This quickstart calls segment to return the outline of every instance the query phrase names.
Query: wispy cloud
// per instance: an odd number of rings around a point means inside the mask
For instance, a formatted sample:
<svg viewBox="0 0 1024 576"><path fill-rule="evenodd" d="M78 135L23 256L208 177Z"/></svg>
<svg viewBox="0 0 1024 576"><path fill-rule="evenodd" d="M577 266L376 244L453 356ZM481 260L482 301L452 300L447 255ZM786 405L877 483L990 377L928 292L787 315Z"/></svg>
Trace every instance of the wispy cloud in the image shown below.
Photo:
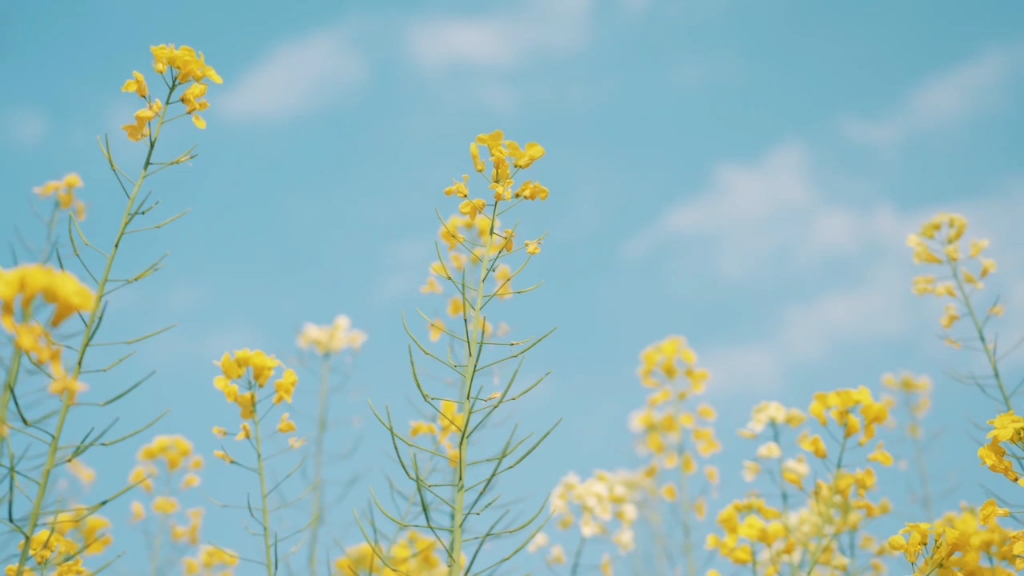
<svg viewBox="0 0 1024 576"><path fill-rule="evenodd" d="M700 192L667 209L658 220L628 241L622 248L622 254L629 258L640 258L666 244L682 238L713 237L717 261L721 272L736 277L748 274L766 252L777 249L792 233L789 222L807 214L817 200L817 193L811 172L809 154L801 143L785 143L774 148L752 163L730 161L721 163L714 169L709 184ZM754 244L749 241L753 238L759 238Z"/></svg>
<svg viewBox="0 0 1024 576"><path fill-rule="evenodd" d="M440 73L450 68L463 66L470 67L505 68L520 66L528 62L531 57L574 53L582 49L590 38L593 6L591 0L532 0L519 9L476 16L427 17L412 21L406 32L406 42L409 55L420 68L431 73Z"/></svg>
<svg viewBox="0 0 1024 576"><path fill-rule="evenodd" d="M929 78L909 93L900 107L890 113L874 119L850 118L843 121L841 127L844 134L852 140L877 147L889 147L897 145L914 136L958 124L987 112L1002 99L1012 73L1020 58L1020 50L1014 47L991 50L975 58L958 64Z"/></svg>
<svg viewBox="0 0 1024 576"><path fill-rule="evenodd" d="M707 363L719 376L718 381L730 390L755 387L772 388L782 384L787 371L795 367L822 359L847 345L862 342L890 340L908 333L915 325L911 318L919 315L910 313L906 267L898 269L891 258L876 269L864 283L835 291L826 291L808 300L785 307L774 321L776 327L768 337L710 350Z"/></svg>
<svg viewBox="0 0 1024 576"><path fill-rule="evenodd" d="M757 271L761 282L769 276L789 275L809 296L801 301L781 305L771 322L774 327L767 335L707 351L708 361L725 387L778 386L792 368L827 358L850 345L892 341L928 330L929 323L937 332L942 303L921 301L909 291L910 279L915 273L903 239L937 212L959 212L971 220L969 237L992 237L991 253L1001 265L982 298L991 300L1004 291L1010 308L1024 307L1024 257L1005 243L1018 232L1017 216L1024 208L1024 179L1012 179L978 199L901 211L883 202L853 205L836 201L818 186L810 157L799 143L779 146L750 163L727 163L718 167L706 192L675 207L655 229L661 236L645 246L653 248L677 235L704 236L730 264L719 271L726 278L739 273L746 280ZM861 271L837 288L821 278L822 267L808 262L824 262L826 257L845 267ZM1024 325L1008 325L1008 342L1023 335ZM758 257L739 261L733 253L745 248Z"/></svg>
<svg viewBox="0 0 1024 576"><path fill-rule="evenodd" d="M31 107L15 108L7 111L2 118L2 124L7 137L13 143L19 147L33 148L41 144L45 139L49 131L50 123L48 115L41 109Z"/></svg>
<svg viewBox="0 0 1024 576"><path fill-rule="evenodd" d="M1024 184L1009 185L977 201L902 211L884 202L850 204L836 200L841 194L826 194L820 185L808 150L798 142L779 145L749 162L724 162L714 169L709 184L698 194L679 202L646 231L631 239L622 250L628 255L639 259L678 239L705 242L718 266L719 281L771 283L787 276L790 287L799 285L803 300L775 303L770 321L773 328L765 335L708 350L707 361L725 387L778 386L791 368L821 360L852 344L891 341L926 328L925 321L937 322L940 309L916 301L908 286L914 272L904 240L906 234L937 212L954 211L967 215L972 223L971 235L991 236L996 244L991 251L997 260L1012 259L992 284L996 290L1005 287L1010 298L1024 300L1024 258L999 245L999 239L1013 237L1015 216L1024 208ZM838 286L822 275L822 264L832 259L839 269L857 270Z"/></svg>
<svg viewBox="0 0 1024 576"><path fill-rule="evenodd" d="M223 99L224 114L229 118L237 120L286 119L310 113L329 105L364 82L369 75L369 64L362 54L353 44L344 30L336 28L327 28L314 31L308 35L280 44L229 84L230 89Z"/></svg>

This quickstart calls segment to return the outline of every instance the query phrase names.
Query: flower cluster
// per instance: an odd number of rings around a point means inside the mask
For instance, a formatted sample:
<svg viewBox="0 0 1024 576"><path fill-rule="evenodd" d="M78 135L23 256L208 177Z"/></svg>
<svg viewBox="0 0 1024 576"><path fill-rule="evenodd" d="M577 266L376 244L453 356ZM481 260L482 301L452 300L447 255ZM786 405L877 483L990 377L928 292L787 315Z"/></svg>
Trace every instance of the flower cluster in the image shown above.
<svg viewBox="0 0 1024 576"><path fill-rule="evenodd" d="M129 476L129 483L141 486L146 493L151 496L150 509L159 517L166 518L169 526L171 542L179 545L194 547L199 545L204 511L200 506L183 510L177 495L201 485L199 473L205 465L203 457L195 453L193 444L182 435L159 435L140 448L136 457L138 463ZM134 523L142 522L147 516L146 507L142 502L135 500L130 503L131 518ZM176 517L182 513L187 520L181 524ZM164 526L164 520L159 525ZM160 533L157 538L164 536Z"/></svg>
<svg viewBox="0 0 1024 576"><path fill-rule="evenodd" d="M183 569L185 576L233 576L235 567L239 564L239 556L233 551L208 545L202 545L199 549L195 557L188 557L183 560Z"/></svg>
<svg viewBox="0 0 1024 576"><path fill-rule="evenodd" d="M39 187L34 187L33 192L43 199L56 195L57 204L61 210L73 211L75 218L79 221L84 221L86 214L85 203L75 197L75 190L84 186L82 179L77 173L66 174L61 180L49 181Z"/></svg>
<svg viewBox="0 0 1024 576"><path fill-rule="evenodd" d="M109 536L93 537L102 543L91 550L83 550L80 544L73 539L66 536L67 530L62 534L57 528L53 530L47 529L39 530L28 541L29 555L40 570L39 575L53 574L57 576L86 576L91 573L83 567L82 555L89 555L101 553L109 543ZM18 565L8 565L5 570L5 574L12 575L18 572ZM37 576L35 570L25 567L23 574L27 576ZM26 542L21 542L18 550L23 550Z"/></svg>
<svg viewBox="0 0 1024 576"><path fill-rule="evenodd" d="M807 412L823 426L827 426L830 421L836 424L842 430L844 439L851 439L859 436L858 443L862 447L875 437L878 426L888 422L891 403L875 400L869 388L862 386L855 389L842 389L829 392L820 392L815 394Z"/></svg>
<svg viewBox="0 0 1024 576"><path fill-rule="evenodd" d="M629 422L630 431L639 436L638 453L650 456L651 475L660 470L681 469L684 480L699 470L698 458L706 459L721 451L721 445L712 426L717 418L717 411L707 403L701 403L690 409L690 401L704 393L710 376L708 370L697 366L698 358L683 336L670 336L641 351L638 375L643 386L656 389L649 396L645 407L632 413ZM713 487L719 483L719 472L715 466L704 464L704 476ZM674 501L679 491L673 481L662 486L661 493L666 500ZM707 507L702 498L693 503L698 519L703 519Z"/></svg>
<svg viewBox="0 0 1024 576"><path fill-rule="evenodd" d="M129 484L139 484L148 493L152 494L155 488L154 479L163 475L172 476L181 472L185 473L179 484L181 490L186 490L197 486L201 483L197 472L201 470L204 464L202 456L194 453L193 444L182 435L160 435L139 449L136 458L138 463L129 476Z"/></svg>
<svg viewBox="0 0 1024 576"><path fill-rule="evenodd" d="M545 200L549 197L549 190L535 181L525 181L517 189L513 179L518 172L529 168L546 153L542 146L530 142L523 149L517 142L505 140L502 130L487 134L482 134L469 146L475 171L485 175L490 190L494 191L494 200L490 203L484 198L470 199L469 174L443 190L446 196L462 199L457 212L442 223L439 233L440 240L447 248L447 260L436 261L429 267L429 276L420 291L425 294L442 294L444 290L441 279L458 284L457 276L465 276L469 266L481 264L485 259L492 259L494 269L488 271L487 276L493 278L494 288L489 296L504 300L520 293L513 290L512 281L522 268L515 270L507 264L496 262L503 256L517 251L515 228L504 228L498 217L498 206L502 201L511 202ZM460 289L460 294L449 300L447 311L449 316L459 318L463 316L468 293ZM437 342L448 329L440 317L429 322L429 337L431 342ZM492 324L478 315L470 329L490 336L494 331ZM529 257L540 254L542 238L524 241L522 247ZM490 154L491 170L487 175L487 164L480 157L480 147L485 147ZM507 326L501 324L498 331L500 336L507 332Z"/></svg>
<svg viewBox="0 0 1024 576"><path fill-rule="evenodd" d="M170 78L164 78L172 94L177 87L189 84L179 99L186 108L186 114L190 115L195 126L204 130L207 122L197 113L209 109L209 103L204 98L208 88L206 80L221 85L222 79L212 67L206 64L204 55L187 46L176 48L170 44L150 47L154 58L153 69L162 76L170 71ZM145 76L138 71L134 71L131 79L127 80L122 88L122 92L134 93L147 102L147 106L135 113L135 122L122 127L131 141L140 141L151 135L150 123L163 112L164 106L159 99L151 97Z"/></svg>
<svg viewBox="0 0 1024 576"><path fill-rule="evenodd" d="M639 518L639 505L643 499L655 493L653 480L648 473L625 470L610 472L599 470L584 481L574 473L567 474L552 491L550 509L558 529L566 530L578 523L581 537L588 539L611 534L611 542L616 545L621 554L630 553L635 547L634 525ZM534 551L538 550L543 539L534 541ZM618 528L612 533L612 524L617 521Z"/></svg>
<svg viewBox="0 0 1024 576"><path fill-rule="evenodd" d="M438 446L444 449L451 467L455 467L459 464L460 454L458 448L452 442L452 437L462 434L465 421L465 414L459 412L459 406L454 401L444 400L441 404L437 422L417 421L410 422L410 435L414 438L420 436L431 436L436 438Z"/></svg>
<svg viewBox="0 0 1024 576"><path fill-rule="evenodd" d="M39 264L28 264L5 270L0 268L0 323L7 332L13 335L16 348L25 353L38 365L47 369L52 381L49 388L51 393L62 397L66 394L69 401L73 403L78 393L88 388L73 375L66 371L62 358L63 347L54 340L50 329L56 329L73 314L92 312L96 305L95 293L70 272ZM38 299L53 306L54 310L47 326L36 320L34 306Z"/></svg>
<svg viewBox="0 0 1024 576"><path fill-rule="evenodd" d="M67 541L76 541L84 543L81 552L85 556L93 556L101 554L113 543L113 538L109 532L113 526L109 519L98 514L92 513L84 507L74 507L70 510L62 512L53 517L49 522L53 527L54 532L62 537Z"/></svg>
<svg viewBox="0 0 1024 576"><path fill-rule="evenodd" d="M755 492L748 498L731 503L718 515L718 523L723 532L709 536L706 546L734 564L754 566L760 572L772 574L788 569L794 572L850 573L862 570L875 574L884 572L883 557L891 551L863 530L866 522L892 512L892 505L886 498L874 503L867 495L877 489L877 475L871 466L849 470L843 466L844 460L850 460L855 446L862 446L876 437L877 427L889 421L889 403L875 400L868 388L862 387L815 393L807 412L775 402L762 402L753 408L750 421L738 432L741 437L761 442L755 450L755 459L744 461L742 475L745 481L754 483L764 472L774 484L770 492L780 495L781 507L770 505ZM787 458L783 447L785 433L801 429L808 421L822 425L826 438L835 438L839 445L830 460L830 448L821 434L803 428L794 440L798 454ZM880 441L865 460L887 466L893 465L893 459ZM860 537L858 562L867 562L863 568L854 563L853 539ZM822 472L808 485L814 465L821 466ZM837 424L841 434L831 433L830 424Z"/></svg>
<svg viewBox="0 0 1024 576"><path fill-rule="evenodd" d="M435 539L410 530L392 544L386 552L381 546L374 547L365 542L346 549L345 555L335 561L334 567L338 576L397 576L405 574L420 576L443 576L449 573L448 567L439 551L439 542ZM461 567L466 565L466 558L464 554L461 560Z"/></svg>
<svg viewBox="0 0 1024 576"><path fill-rule="evenodd" d="M915 574L1013 574L1024 569L1024 531L1009 531L999 525L998 518L1010 516L1010 511L998 506L995 501L990 499L979 508L962 505L959 512L950 512L934 523L910 523L887 541L891 551L902 554L915 570Z"/></svg>
<svg viewBox="0 0 1024 576"><path fill-rule="evenodd" d="M783 428L797 429L807 421L807 415L798 408L786 407L777 401L766 401L758 404L752 409L750 421L737 433L740 437L751 440L758 439L766 430L770 431L771 440L761 444L755 452L756 460L744 460L741 474L744 480L749 483L754 482L763 471L765 463L782 459L783 451L779 442ZM792 458L782 461L780 477L787 482L802 489L804 476L810 471L805 458L801 455L796 458ZM797 445L823 459L827 456L827 451L820 436L810 436L805 434L800 437Z"/></svg>
<svg viewBox="0 0 1024 576"><path fill-rule="evenodd" d="M343 314L335 317L331 325L318 325L311 323L304 324L297 338L297 344L300 349L307 350L313 350L321 357L338 354L348 349L358 351L367 340L368 336L364 331L352 328L351 318Z"/></svg>
<svg viewBox="0 0 1024 576"><path fill-rule="evenodd" d="M259 350L242 349L229 353L225 353L219 362L214 362L221 370L222 374L214 378L214 387L223 393L227 401L240 407L242 420L252 420L255 415L257 396L257 389L262 389L269 383L278 367L283 363L272 355L268 355ZM273 400L274 405L284 402L291 403L298 378L294 370L286 368L280 378L274 382L275 392ZM247 374L251 375L246 381L247 391L243 392L235 381L243 379Z"/></svg>
<svg viewBox="0 0 1024 576"><path fill-rule="evenodd" d="M781 511L769 506L761 498L747 498L732 502L719 513L716 522L723 532L721 535L714 533L709 534L706 540L705 547L710 550L715 550L722 556L739 565L748 565L753 563L755 558L754 545L772 546L786 536L787 531L780 519L782 515Z"/></svg>
<svg viewBox="0 0 1024 576"><path fill-rule="evenodd" d="M969 242L965 256L961 241L968 227L967 219L958 214L939 214L923 225L919 233L908 235L907 244L913 251L914 264L946 266L950 272L949 276L923 275L915 277L913 281L913 293L920 295L930 295L952 298L960 303L947 303L940 321L941 326L948 331L960 320L965 309L974 314L969 299L971 292L983 289L983 280L998 270L995 260L981 255L991 245L988 239L976 239ZM996 304L987 312L991 316L1001 316L1004 312L1002 305ZM959 342L948 336L947 343L960 348Z"/></svg>
<svg viewBox="0 0 1024 576"><path fill-rule="evenodd" d="M978 455L983 465L993 472L1002 475L1009 480L1024 487L1024 479L1021 472L1016 469L1008 454L1017 460L1016 456L1007 450L1007 446L1018 451L1024 448L1024 417L1017 415L1012 410L987 422L992 428L987 435L989 442L978 449Z"/></svg>

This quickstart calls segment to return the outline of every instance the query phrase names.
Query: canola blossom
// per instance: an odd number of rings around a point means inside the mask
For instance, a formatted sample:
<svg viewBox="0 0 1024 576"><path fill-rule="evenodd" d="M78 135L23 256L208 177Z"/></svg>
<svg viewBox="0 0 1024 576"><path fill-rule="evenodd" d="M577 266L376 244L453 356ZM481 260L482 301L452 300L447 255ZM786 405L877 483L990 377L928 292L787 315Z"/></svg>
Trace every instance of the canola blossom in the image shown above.
<svg viewBox="0 0 1024 576"><path fill-rule="evenodd" d="M111 294L152 277L163 260L125 276L114 263L128 238L171 224L184 214L141 225L158 206L147 178L196 158L191 150L162 159L159 139L178 117L205 131L209 89L224 82L201 51L165 43L150 48L153 73L131 72L120 91L142 102L122 133L147 151L136 176L129 177L104 140L100 148L125 204L107 245L96 244L83 179L73 172L23 193L49 209L40 250L24 249L0 269L0 325L4 378L0 402L0 451L9 483L4 499L9 540L5 576L87 576L119 565L130 574L205 576L301 574L341 576L468 576L524 572L523 566L540 566L550 574L751 575L755 576L1008 575L1024 571L1024 532L1015 494L1024 486L1024 429L994 326L1013 311L989 292L998 269L991 240L974 236L965 215L940 212L907 237L908 263L925 269L910 281L910 293L937 302L935 328L950 355L974 353L984 361L984 374L963 378L993 402L975 447L944 452L942 457L972 463L989 479L986 498L942 511L928 464L929 415L946 388L926 373L880 369L873 382L823 387L788 405L768 398L720 400L716 368L702 361L689 338L672 333L641 348L631 390L636 402L615 425L631 442L633 457L586 472L552 470L550 492L516 501L503 490L530 472L523 465L558 427L524 433L512 409L548 378L526 360L554 331L521 338L527 319L513 331L505 316L517 306L528 306L540 284L529 264L559 247L533 228L535 212L560 196L540 182L559 160L538 143L510 141L502 130L482 133L470 141L465 174L423 186L444 207L419 292L426 308L403 318L414 413L373 395L366 410L389 447L387 497L374 485L351 517L329 515L338 487L326 472L335 444L336 398L373 342L345 313L325 324L301 323L292 350L272 352L240 346L222 353L200 393L220 411L209 433L195 443L182 434L152 432L161 415L126 433L113 434L94 419L145 383L148 377L118 388L111 384L121 365L165 329L115 342L105 339ZM124 442L138 446L125 476L96 453ZM246 514L240 534L207 528L213 514ZM124 550L120 530L146 534L147 550ZM204 492L228 477L235 502L219 502ZM111 495L101 490L110 475L121 488ZM243 551L220 545L250 536ZM568 404L560 407L566 418L586 418ZM100 345L120 352L109 359L92 351ZM740 421L736 434L723 435L724 423ZM891 481L905 473L908 492ZM348 528L342 541L334 532L340 524ZM696 343L699 326L685 326Z"/></svg>

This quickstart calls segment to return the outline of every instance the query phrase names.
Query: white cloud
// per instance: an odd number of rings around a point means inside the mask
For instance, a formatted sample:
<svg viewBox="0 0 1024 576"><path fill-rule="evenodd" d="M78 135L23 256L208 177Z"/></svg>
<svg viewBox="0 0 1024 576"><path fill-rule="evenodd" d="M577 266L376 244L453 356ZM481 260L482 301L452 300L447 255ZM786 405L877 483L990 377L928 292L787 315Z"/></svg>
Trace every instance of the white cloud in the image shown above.
<svg viewBox="0 0 1024 576"><path fill-rule="evenodd" d="M50 122L46 113L41 109L25 107L27 108L16 108L8 112L4 122L6 130L11 141L19 147L34 148L43 142L49 132Z"/></svg>
<svg viewBox="0 0 1024 576"><path fill-rule="evenodd" d="M231 88L224 98L223 109L227 117L240 120L265 119L285 119L309 113L330 105L346 92L360 86L368 76L369 66L363 55L351 42L345 31L333 27L316 31L306 36L281 44L240 75L239 79L230 83Z"/></svg>
<svg viewBox="0 0 1024 576"><path fill-rule="evenodd" d="M532 57L541 55L574 53L582 48L589 38L592 18L592 0L534 0L513 11L476 16L429 17L412 21L406 32L406 41L410 56L425 71L435 73L457 66L504 68L522 65Z"/></svg>
<svg viewBox="0 0 1024 576"><path fill-rule="evenodd" d="M754 271L765 255L794 240L792 222L805 221L818 199L811 169L809 153L801 143L786 143L773 148L753 163L723 162L714 168L710 182L702 192L669 208L657 222L628 241L622 248L623 255L630 258L639 258L676 239L705 236L714 238L718 270L729 276L742 277Z"/></svg>
<svg viewBox="0 0 1024 576"><path fill-rule="evenodd" d="M847 137L855 141L879 147L887 147L897 145L914 136L957 124L983 114L999 103L1018 58L1017 49L992 49L978 57L959 64L928 79L910 93L903 104L892 113L876 119L848 119L842 122L842 130Z"/></svg>
<svg viewBox="0 0 1024 576"><path fill-rule="evenodd" d="M891 339L907 334L915 325L907 303L911 299L904 271L888 264L879 267L865 283L834 292L825 292L812 299L784 308L776 321L776 327L767 338L709 350L707 364L716 375L717 381L727 389L773 388L782 385L787 369L818 360L848 344Z"/></svg>
<svg viewBox="0 0 1024 576"><path fill-rule="evenodd" d="M821 189L808 151L797 142L779 145L749 163L725 162L717 166L704 190L669 209L649 230L634 237L623 249L627 256L642 258L681 238L689 244L704 240L719 266L719 283L736 280L744 285L783 282L782 290L798 287L807 297L797 302L775 302L771 330L765 336L707 350L707 364L727 389L779 386L789 369L819 360L855 344L891 341L937 327L941 307L936 302L922 302L909 292L910 278L915 274L904 236L937 212L960 212L971 220L970 237L984 236L993 238L991 253L1000 263L1000 273L992 279L989 298L1005 289L1010 309L1024 307L1024 257L1010 246L1019 230L1018 216L1024 208L1024 180L1013 181L980 199L952 204L930 206L907 212L880 201L856 207L833 199L847 194L827 194ZM826 258L847 272L838 287L823 264ZM1021 331L1007 325L1007 341L1021 336Z"/></svg>

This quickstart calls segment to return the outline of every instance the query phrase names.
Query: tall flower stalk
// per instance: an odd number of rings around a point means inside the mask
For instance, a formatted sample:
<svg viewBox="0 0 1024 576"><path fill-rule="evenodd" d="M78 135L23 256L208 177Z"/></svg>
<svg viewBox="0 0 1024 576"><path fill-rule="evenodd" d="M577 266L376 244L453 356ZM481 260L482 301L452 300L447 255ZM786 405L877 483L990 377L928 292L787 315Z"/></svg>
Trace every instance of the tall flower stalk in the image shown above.
<svg viewBox="0 0 1024 576"><path fill-rule="evenodd" d="M74 189L81 186L81 179L68 177L60 182L51 182L36 191L41 197L56 195L59 206L74 213L69 220L69 242L83 270L95 284L95 289L74 288L75 281L64 272L60 275L48 268L22 268L0 273L4 328L15 334L16 352L5 382L0 427L32 440L40 437L26 431L39 426L18 411L22 428L13 426L9 420L8 406L15 402L20 363L24 355L51 379L50 392L61 399L52 431L47 431L45 458L29 498L31 508L24 521L15 526L22 539L17 563L8 567L8 573L21 576L30 572L29 559L40 564L39 539L50 512L46 512L52 476L56 469L100 443L100 435L70 446L63 443L68 418L79 396L88 387L79 380L84 373L105 373L117 366L124 358L103 369L86 369L86 359L91 347L134 344L158 334L163 330L126 342L96 343L96 337L102 325L109 296L117 290L148 277L160 268L160 259L135 276L120 280L113 277L114 266L122 243L128 235L163 227L182 215L175 216L155 226L131 229L136 219L149 213L155 206L142 191L150 177L166 168L193 159L191 151L169 162L157 162L154 156L163 127L177 118L190 115L198 128L205 128L205 122L195 113L207 108L205 81L222 82L215 70L206 64L204 57L188 47L159 46L153 48L154 67L167 88L165 103L152 97L143 74L135 72L122 88L122 92L135 93L147 106L135 113L135 122L123 128L131 141L146 141L148 146L139 175L133 180L118 167L113 158L108 141L100 146L126 198L126 205L111 246L106 252L88 241L78 222L85 217L84 203L74 197ZM44 299L58 305L50 326L56 328L74 313L82 322L82 334L78 345L54 343L54 336L33 319L32 304L40 287L39 282L25 283L30 276L44 281ZM82 252L85 248L103 257L102 272L94 274ZM186 109L181 116L169 118L170 105L181 103ZM80 295L63 304L55 297L61 293ZM16 318L14 300L21 295L21 317ZM121 493L87 509L91 514ZM121 399L127 391L97 405L104 406ZM64 364L62 351L73 352L69 364ZM10 454L15 449L5 433L5 444ZM106 446L121 440L103 441ZM182 97L173 100L179 89ZM57 254L62 267L64 260Z"/></svg>
<svg viewBox="0 0 1024 576"><path fill-rule="evenodd" d="M317 395L317 417L312 449L313 453L310 520L309 529L308 564L309 574L317 574L318 569L320 541L326 517L324 465L331 399L334 389L333 362L348 350L354 354L359 351L368 338L365 332L352 328L350 318L345 315L338 315L330 325L319 325L308 323L304 325L297 339L298 347L303 350L311 351L320 358L319 388Z"/></svg>
<svg viewBox="0 0 1024 576"><path fill-rule="evenodd" d="M425 293L443 293L445 283L456 292L449 302L448 312L459 324L450 330L441 319L423 315L431 344L447 336L451 348L440 355L419 339L407 322L406 330L412 340L409 351L414 383L427 408L438 417L435 422L414 421L407 436L397 429L389 409L382 413L371 406L375 415L391 435L396 456L421 505L421 521L413 524L386 511L374 494L376 508L403 531L429 531L441 549L449 576L487 573L508 561L528 544L528 537L489 565L480 555L486 543L527 530L543 514L543 507L523 522L509 518L509 509L478 531L472 527L487 509L500 509L501 494L495 493L498 479L525 459L547 436L554 427L535 441L519 436L515 427L497 451L484 457L475 456L484 445L477 437L493 414L535 388L544 377L519 390L512 391L527 352L550 334L522 341L503 341L494 338L495 329L487 314L490 303L527 293L534 288L516 290L511 287L533 257L541 252L541 239L525 241L517 247L517 228L502 228L499 218L524 202L547 200L549 191L530 179L516 187L514 178L544 156L544 149L534 142L521 147L498 131L481 135L469 147L475 171L483 175L493 195L493 201L470 197L468 174L443 191L446 196L461 199L456 216L441 221L440 241L447 247L447 257L437 248L439 260L432 265ZM452 398L428 392L416 363L414 349L445 367L453 374L457 391ZM378 560L392 571L416 573L428 567L430 555L405 560L374 548ZM516 358L518 363L506 385L487 394L481 374ZM423 458L435 458L446 461L453 475L440 481L423 475ZM479 154L480 146L489 150L491 170ZM525 261L514 268L506 260L526 254ZM419 436L434 437L432 447L416 443ZM375 543L358 517L366 542ZM479 476L470 474L471 466L488 470ZM507 350L508 354L495 356L494 351Z"/></svg>

